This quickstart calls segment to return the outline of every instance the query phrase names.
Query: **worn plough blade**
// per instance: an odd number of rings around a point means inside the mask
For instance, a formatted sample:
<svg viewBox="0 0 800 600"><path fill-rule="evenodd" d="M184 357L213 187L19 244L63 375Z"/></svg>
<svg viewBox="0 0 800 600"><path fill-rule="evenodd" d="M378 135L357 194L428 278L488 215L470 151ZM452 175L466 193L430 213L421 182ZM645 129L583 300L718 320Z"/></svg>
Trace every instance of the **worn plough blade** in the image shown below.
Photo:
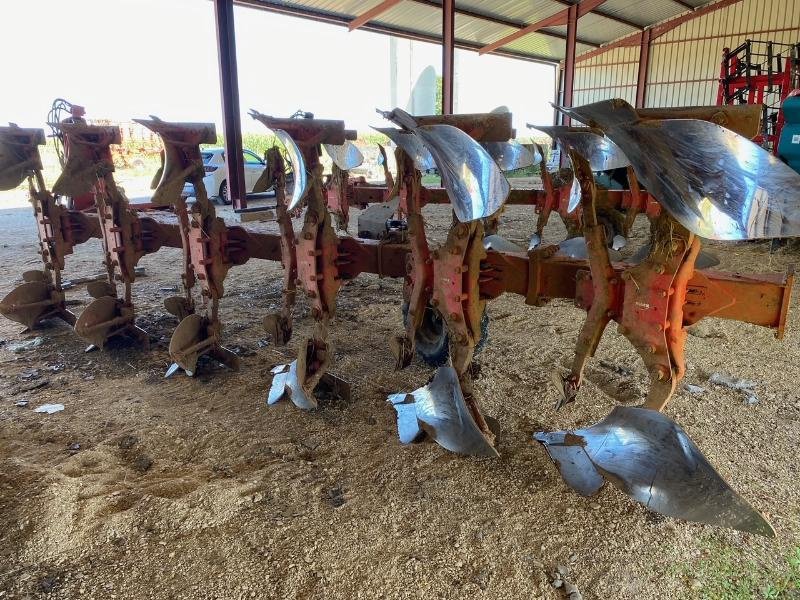
<svg viewBox="0 0 800 600"><path fill-rule="evenodd" d="M484 142L481 144L487 152L498 165L502 172L511 171L525 168L539 162L542 158L532 152L527 148L515 140L510 140L506 142Z"/></svg>
<svg viewBox="0 0 800 600"><path fill-rule="evenodd" d="M588 259L589 253L585 237L574 237L558 243L558 249L553 256L560 256L575 259ZM609 257L612 262L617 262L621 260L621 256L619 252L612 247L609 250ZM614 240L617 244L619 240Z"/></svg>
<svg viewBox="0 0 800 600"><path fill-rule="evenodd" d="M231 351L221 346L217 336L209 329L210 322L207 317L196 314L189 314L177 326L171 338L169 346L169 354L173 362L165 374L165 377L169 377L182 368L190 378L196 373L198 360L202 355L207 355L232 370L239 371L239 358Z"/></svg>
<svg viewBox="0 0 800 600"><path fill-rule="evenodd" d="M310 391L308 385L301 382L298 376L298 361L296 360L288 364L278 365L271 370L273 378L268 395L267 404L272 405L287 397L294 405L303 410L312 410L318 408L318 397L324 395L330 395L341 399L348 400L350 396L350 386L346 381L331 373L325 372Z"/></svg>
<svg viewBox="0 0 800 600"><path fill-rule="evenodd" d="M510 191L510 186L497 164L481 145L463 131L451 125L438 124L418 127L415 132L433 156L457 219L463 223L491 217L502 207Z"/></svg>
<svg viewBox="0 0 800 600"><path fill-rule="evenodd" d="M629 157L638 178L649 191L680 224L701 237L720 240L737 240L800 236L800 199L795 191L800 188L800 175L773 155L740 134L712 122L693 119L656 119L640 120L635 110L624 101L615 100L569 109L560 109L572 117L599 128Z"/></svg>
<svg viewBox="0 0 800 600"><path fill-rule="evenodd" d="M54 128L60 130L71 141L70 156L52 187L52 192L57 195L75 197L90 193L95 189L99 179L114 171L113 159L109 145L121 143L121 134L118 127L88 125L84 123L62 123L49 124Z"/></svg>
<svg viewBox="0 0 800 600"><path fill-rule="evenodd" d="M57 307L51 296L51 287L47 281L33 281L27 280L6 295L0 302L0 314L31 329Z"/></svg>
<svg viewBox="0 0 800 600"><path fill-rule="evenodd" d="M285 346L291 339L293 329L291 320L279 312L266 315L261 322L265 331L274 341L276 345Z"/></svg>
<svg viewBox="0 0 800 600"><path fill-rule="evenodd" d="M297 407L304 410L311 410L317 408L318 405L317 400L313 393L308 393L298 379L297 370L297 359L289 364L279 365L272 369L273 379L268 395L267 404L272 405L284 398L288 398Z"/></svg>
<svg viewBox="0 0 800 600"><path fill-rule="evenodd" d="M771 525L724 481L681 427L662 413L648 409L618 406L602 421L590 427L572 432L539 432L533 437L543 444L568 485L583 495L591 495L597 492L607 480L650 510L668 516L774 537Z"/></svg>
<svg viewBox="0 0 800 600"><path fill-rule="evenodd" d="M600 131L585 127L547 126L528 124L529 128L535 129L543 132L558 142L564 149L565 155L570 147L575 150L589 162L592 171L604 171L627 167L631 164L624 152Z"/></svg>
<svg viewBox="0 0 800 600"><path fill-rule="evenodd" d="M305 195L308 183L307 178L307 170L302 152L289 134L282 130L274 130L277 136L283 144L285 148L293 170L294 178L292 194L287 206L287 210L292 211L299 205Z"/></svg>
<svg viewBox="0 0 800 600"><path fill-rule="evenodd" d="M161 164L151 182L151 187L154 191L151 200L155 206L172 206L181 199L185 183L196 182L204 176L198 144L207 144L216 142L216 132L213 124L205 123L180 123L166 122L151 114L150 119L135 119L133 120L161 137L164 149L160 153Z"/></svg>
<svg viewBox="0 0 800 600"><path fill-rule="evenodd" d="M89 349L96 348L103 348L110 338L120 335L130 335L136 338L146 347L149 343L149 336L141 329L134 324L135 316L132 307L126 306L122 300L110 295L97 296L84 310L77 319L74 328L76 333L90 344Z"/></svg>
<svg viewBox="0 0 800 600"><path fill-rule="evenodd" d="M165 310L177 318L179 322L185 319L189 315L193 313L193 307L187 297L183 296L172 296L165 298L164 303Z"/></svg>
<svg viewBox="0 0 800 600"><path fill-rule="evenodd" d="M398 109L389 112L379 111L384 117L409 130L416 136L432 158L437 168L457 219L463 223L484 219L493 215L502 208L510 192L510 186L497 163L482 145L461 129L447 124L419 125L413 116ZM391 130L377 129L389 136ZM398 134L392 134L398 141L403 138Z"/></svg>
<svg viewBox="0 0 800 600"><path fill-rule="evenodd" d="M456 370L448 365L438 369L430 383L410 393L400 393L389 396L388 400L397 412L399 440L405 444L421 439L425 433L441 446L453 452L481 457L497 457L499 454L488 437L480 428L473 417L464 397Z"/></svg>
<svg viewBox="0 0 800 600"><path fill-rule="evenodd" d="M350 140L346 140L344 144L340 145L328 144L323 144L327 153L336 165L342 170L347 171L355 168L361 165L364 159L363 155L357 147Z"/></svg>
<svg viewBox="0 0 800 600"><path fill-rule="evenodd" d="M500 252L511 252L526 253L525 249L518 245L497 234L487 236L483 238L483 243L485 250L492 250Z"/></svg>
<svg viewBox="0 0 800 600"><path fill-rule="evenodd" d="M14 125L0 128L0 190L10 190L21 184L32 170L42 168L41 161L39 157L38 146L45 144L44 132L40 129L24 129Z"/></svg>
<svg viewBox="0 0 800 600"><path fill-rule="evenodd" d="M305 196L308 186L308 169L302 152L293 138L285 131L281 129L272 129L268 116L251 109L249 112L250 116L260 121L273 131L284 147L292 167L294 179L292 189L292 194L287 204L287 210L292 211L299 205Z"/></svg>
<svg viewBox="0 0 800 600"><path fill-rule="evenodd" d="M796 195L800 185L800 175L773 155L744 137L713 123L694 120L649 121L646 126L636 124L622 125L611 133L622 147L628 146L637 175L647 188L681 224L702 237L723 240L736 240L800 236L800 198Z"/></svg>
<svg viewBox="0 0 800 600"><path fill-rule="evenodd" d="M385 135L397 146L401 149L413 160L414 164L419 171L424 173L435 168L436 166L430 153L417 137L413 133L393 128L382 128L374 127L375 130Z"/></svg>

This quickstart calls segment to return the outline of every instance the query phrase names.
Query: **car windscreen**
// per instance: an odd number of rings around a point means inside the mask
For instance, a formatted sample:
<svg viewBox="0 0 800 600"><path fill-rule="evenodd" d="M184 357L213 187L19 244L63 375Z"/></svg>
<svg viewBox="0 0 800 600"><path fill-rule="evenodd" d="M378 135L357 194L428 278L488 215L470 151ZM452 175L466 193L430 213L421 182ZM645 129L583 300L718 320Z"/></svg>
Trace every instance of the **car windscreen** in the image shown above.
<svg viewBox="0 0 800 600"><path fill-rule="evenodd" d="M213 153L209 152L203 152L201 153L202 159L204 164L209 164L213 156Z"/></svg>

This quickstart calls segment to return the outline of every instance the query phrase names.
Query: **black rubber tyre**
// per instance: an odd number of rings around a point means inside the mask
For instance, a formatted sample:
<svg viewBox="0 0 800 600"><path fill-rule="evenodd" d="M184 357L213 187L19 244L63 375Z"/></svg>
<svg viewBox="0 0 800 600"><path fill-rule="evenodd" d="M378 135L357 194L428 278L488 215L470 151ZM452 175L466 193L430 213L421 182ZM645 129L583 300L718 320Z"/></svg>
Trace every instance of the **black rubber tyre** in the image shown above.
<svg viewBox="0 0 800 600"><path fill-rule="evenodd" d="M220 186L219 193L219 198L224 205L230 205L231 201L228 192L228 185L226 180L223 180Z"/></svg>
<svg viewBox="0 0 800 600"><path fill-rule="evenodd" d="M415 348L418 355L428 366L437 367L444 365L449 357L449 338L444 320L438 311L428 305L425 311L422 324L416 335ZM488 342L489 315L485 310L481 319L481 336L475 348L476 354L482 351ZM402 309L404 324L407 322L409 305L404 301Z"/></svg>

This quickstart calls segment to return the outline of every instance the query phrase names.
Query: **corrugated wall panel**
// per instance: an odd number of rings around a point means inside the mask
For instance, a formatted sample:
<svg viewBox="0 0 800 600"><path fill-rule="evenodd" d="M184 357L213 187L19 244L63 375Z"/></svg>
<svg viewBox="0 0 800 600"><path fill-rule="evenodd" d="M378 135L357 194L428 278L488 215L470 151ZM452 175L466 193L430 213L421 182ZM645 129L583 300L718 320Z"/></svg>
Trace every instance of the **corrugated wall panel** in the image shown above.
<svg viewBox="0 0 800 600"><path fill-rule="evenodd" d="M735 48L747 39L790 44L800 42L800 0L745 0L731 6L692 20L672 30L653 42L645 104L649 107L716 104L719 74L722 52L725 47Z"/></svg>
<svg viewBox="0 0 800 600"><path fill-rule="evenodd" d="M573 104L579 105L611 98L623 98L632 103L635 99L635 90L638 66L638 47L624 47L614 49L582 62L577 63Z"/></svg>
<svg viewBox="0 0 800 600"><path fill-rule="evenodd" d="M800 42L800 0L743 0L738 3L684 23L654 41L652 45L645 104L649 107L680 106L716 103L720 64L724 47L735 48L747 39L778 42L787 44ZM632 104L635 100L639 50L638 46L616 48L587 60L577 62L574 101L576 105L612 98L623 98Z"/></svg>

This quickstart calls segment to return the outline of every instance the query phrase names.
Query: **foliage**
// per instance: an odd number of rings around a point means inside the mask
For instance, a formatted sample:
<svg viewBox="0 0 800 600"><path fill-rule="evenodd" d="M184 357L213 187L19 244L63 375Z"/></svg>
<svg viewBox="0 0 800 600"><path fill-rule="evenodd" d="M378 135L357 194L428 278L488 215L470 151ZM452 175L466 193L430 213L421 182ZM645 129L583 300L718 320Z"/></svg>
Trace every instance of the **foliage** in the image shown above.
<svg viewBox="0 0 800 600"><path fill-rule="evenodd" d="M372 146L379 144L386 146L390 143L388 138L383 134L376 132L359 132L358 138L356 142L358 144L362 144Z"/></svg>
<svg viewBox="0 0 800 600"><path fill-rule="evenodd" d="M277 136L267 133L244 133L242 137L242 145L244 149L250 150L262 157L268 149L277 144L280 145L277 140ZM387 137L377 132L360 132L356 143L360 145L365 145L374 146L378 144L386 145L390 142ZM224 137L218 133L216 142L213 144L207 144L203 145L204 148L213 147L220 147L224 146Z"/></svg>
<svg viewBox="0 0 800 600"><path fill-rule="evenodd" d="M783 567L778 568L765 565L754 560L742 560L740 552L736 548L713 541L705 541L704 557L689 564L680 565L679 570L684 576L698 581L701 587L697 592L697 597L707 600L780 600L800 597L800 547L796 547L786 558Z"/></svg>
<svg viewBox="0 0 800 600"><path fill-rule="evenodd" d="M242 147L252 151L258 155L263 157L267 150L278 143L275 135L266 133L243 133L242 138ZM202 145L203 148L216 147L224 147L224 136L218 132L216 142L212 144L206 144Z"/></svg>
<svg viewBox="0 0 800 600"><path fill-rule="evenodd" d="M435 110L435 114L439 115L443 115L443 77L437 75L436 86Z"/></svg>

